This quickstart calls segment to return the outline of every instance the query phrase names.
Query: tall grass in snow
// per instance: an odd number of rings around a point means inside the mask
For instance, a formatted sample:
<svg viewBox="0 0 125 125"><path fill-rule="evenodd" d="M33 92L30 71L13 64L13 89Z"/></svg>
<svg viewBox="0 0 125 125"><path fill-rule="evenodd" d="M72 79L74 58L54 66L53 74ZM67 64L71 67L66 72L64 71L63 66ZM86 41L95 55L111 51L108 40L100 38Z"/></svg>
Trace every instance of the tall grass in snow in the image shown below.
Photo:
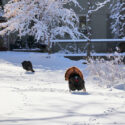
<svg viewBox="0 0 125 125"><path fill-rule="evenodd" d="M118 53L114 55L113 56L111 55L110 54L107 58L107 60L101 59L103 58L97 59L90 59L90 61L88 65L87 69L89 73L89 78L90 78L100 86L105 87L112 87L119 84L124 84L125 86L125 66L122 61L123 61L123 57L121 57Z"/></svg>

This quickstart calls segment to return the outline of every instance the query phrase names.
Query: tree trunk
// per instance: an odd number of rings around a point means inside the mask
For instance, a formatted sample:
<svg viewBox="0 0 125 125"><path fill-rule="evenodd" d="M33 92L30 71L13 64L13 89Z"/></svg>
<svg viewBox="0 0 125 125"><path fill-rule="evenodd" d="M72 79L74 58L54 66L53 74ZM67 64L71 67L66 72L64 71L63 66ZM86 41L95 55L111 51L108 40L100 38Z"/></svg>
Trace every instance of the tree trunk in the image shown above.
<svg viewBox="0 0 125 125"><path fill-rule="evenodd" d="M88 0L88 12L86 18L87 18L86 21L87 19L88 32L87 31L88 35L88 39L87 44L88 44L87 51L87 57L88 59L91 55L91 35L92 37L91 29L90 24L91 26L91 14L93 14L89 11L92 10L91 0Z"/></svg>

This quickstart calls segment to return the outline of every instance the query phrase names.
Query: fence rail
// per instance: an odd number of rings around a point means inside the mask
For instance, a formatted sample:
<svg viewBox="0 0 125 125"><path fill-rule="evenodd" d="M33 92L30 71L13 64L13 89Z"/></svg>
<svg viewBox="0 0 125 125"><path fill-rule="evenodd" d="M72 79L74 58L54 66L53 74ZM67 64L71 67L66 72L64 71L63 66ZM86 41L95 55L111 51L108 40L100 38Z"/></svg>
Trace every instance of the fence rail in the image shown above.
<svg viewBox="0 0 125 125"><path fill-rule="evenodd" d="M87 43L89 42L85 39L79 39L75 40L67 39L65 40L51 40L52 45L52 49L54 53L55 52L62 50L60 51L64 50L62 51L67 51L66 54L69 50L72 53L77 53L82 52L87 53L88 50L91 45L91 47L90 52L94 51L98 53L102 52L103 53L114 51L116 50L116 46L121 43L123 43L124 45L122 46L125 46L125 40L125 39L92 39L90 40L90 44ZM125 48L124 49L125 51Z"/></svg>
<svg viewBox="0 0 125 125"><path fill-rule="evenodd" d="M98 43L105 42L125 42L125 39L92 39L89 41L94 42L100 42ZM59 40L51 40L52 44L53 43L59 42L57 43L61 42L65 43L64 42L68 43L66 42L72 42L70 43L75 42L89 42L85 39L75 39L77 40L73 39L75 40L67 39L63 40L57 39Z"/></svg>

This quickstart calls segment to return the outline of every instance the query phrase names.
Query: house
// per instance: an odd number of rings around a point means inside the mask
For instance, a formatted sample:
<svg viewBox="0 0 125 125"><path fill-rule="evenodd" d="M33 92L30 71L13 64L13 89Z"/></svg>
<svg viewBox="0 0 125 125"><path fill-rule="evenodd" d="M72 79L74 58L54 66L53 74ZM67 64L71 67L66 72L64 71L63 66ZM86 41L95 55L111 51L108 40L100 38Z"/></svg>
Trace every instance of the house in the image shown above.
<svg viewBox="0 0 125 125"><path fill-rule="evenodd" d="M91 20L89 24L90 28L91 26L92 32L91 30L92 35L91 38L94 39L105 39L112 38L110 27L110 22L109 15L110 15L109 11L110 13L109 8L109 4L107 4L107 5L103 7L97 11L93 12L92 13L90 16L90 20ZM76 12L79 17L80 25L79 25L81 29L81 26L85 26L87 27L88 25L86 20L86 16L89 9L88 2L89 1L90 1L90 3L91 5L89 6L93 7L94 10L96 8L95 1L89 0L82 0L78 0L80 4L83 8L86 8L82 10L81 10L77 8L74 7L74 8ZM97 3L97 1L101 2L98 0L96 0Z"/></svg>
<svg viewBox="0 0 125 125"><path fill-rule="evenodd" d="M89 16L91 21L88 24L87 20L87 16L89 8L94 8L92 9L96 8L95 1L93 0L78 0L79 4L85 9L81 10L80 8L73 6L72 7L75 11L79 18L79 28L84 31L81 32L84 32L86 35L88 32L88 25L90 26L92 30L91 31L91 39L110 39L114 37L112 36L110 27L111 21L109 17L110 15L109 7L110 3L106 4L107 5L103 7L97 11L94 12L90 15ZM17 37L15 39L15 35L12 34L6 38L6 44L7 42L6 46L9 48L10 46L9 45L14 43ZM110 48L106 48L109 46L105 41L102 48L102 43L98 44L95 48L98 48L98 51L96 52L101 52L101 50L106 51ZM0 0L1 6L3 6L10 0ZM90 5L88 5L88 2L90 2ZM96 0L96 2L99 1L101 0ZM111 47L113 46L111 45L110 45ZM117 44L116 42L115 44ZM25 41L25 38L24 39Z"/></svg>

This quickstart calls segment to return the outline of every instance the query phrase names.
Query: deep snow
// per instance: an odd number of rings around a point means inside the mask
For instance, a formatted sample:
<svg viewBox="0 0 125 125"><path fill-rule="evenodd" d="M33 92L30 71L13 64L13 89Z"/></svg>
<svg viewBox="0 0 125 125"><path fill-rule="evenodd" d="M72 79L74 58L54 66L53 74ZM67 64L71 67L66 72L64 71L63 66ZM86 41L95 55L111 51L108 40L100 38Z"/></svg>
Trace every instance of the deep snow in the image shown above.
<svg viewBox="0 0 125 125"><path fill-rule="evenodd" d="M115 88L104 88L97 86L94 81L89 79L86 69L87 65L82 65L83 60L77 61L73 61L63 57L57 54L50 55L39 53L14 52L0 52L0 113L0 125L87 125L95 125L97 124L101 125L106 124L104 125L119 124L125 124L125 92L123 88L122 84ZM83 72L86 84L87 93L80 92L76 92L70 93L68 90L68 85L64 78L64 75L67 68L72 66L77 66ZM21 66L21 62L24 60L31 60L35 71L35 73L26 72Z"/></svg>

